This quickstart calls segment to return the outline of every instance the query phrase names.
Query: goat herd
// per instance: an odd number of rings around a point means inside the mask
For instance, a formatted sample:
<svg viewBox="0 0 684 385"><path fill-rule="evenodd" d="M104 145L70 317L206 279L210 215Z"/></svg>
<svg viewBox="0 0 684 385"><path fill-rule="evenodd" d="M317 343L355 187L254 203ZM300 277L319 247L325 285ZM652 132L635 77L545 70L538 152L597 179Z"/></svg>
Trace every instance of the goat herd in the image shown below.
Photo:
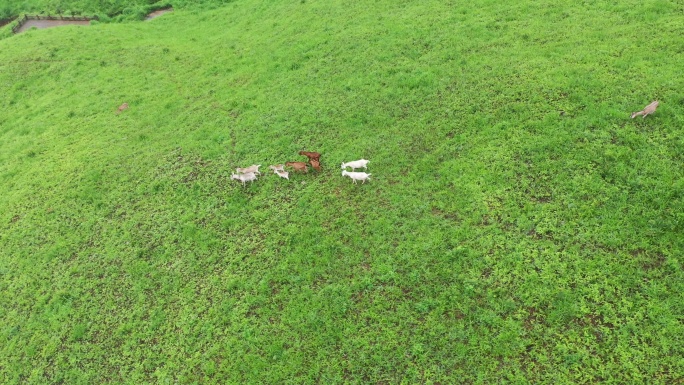
<svg viewBox="0 0 684 385"><path fill-rule="evenodd" d="M366 180L370 180L371 175L364 172L355 172L356 169L361 168L367 169L368 160L362 159L346 163L342 163L342 176L347 176L351 178L355 184L359 179L364 184ZM306 162L287 162L284 164L270 165L269 169L282 178L289 180L289 172L285 170L285 167L291 167L295 171L307 173L308 167ZM231 174L231 178L240 181L244 186L247 181L252 182L257 179L257 174L261 175L258 168L262 165L253 165L249 167L236 169L237 174ZM300 151L299 154L308 157L309 163L314 170L321 171L320 160L321 153L314 152ZM346 171L347 168L352 168L351 172Z"/></svg>
<svg viewBox="0 0 684 385"><path fill-rule="evenodd" d="M346 163L342 163L342 176L347 176L351 178L353 182L360 181L364 182L369 179L371 175L364 172L355 172L356 169L361 168L367 169L368 160L363 159ZM276 174L281 177L289 180L289 172L285 171L285 167L291 167L296 171L308 173L308 167L306 162L286 162L285 164L271 165L268 167ZM242 182L244 188L246 181L252 182L257 179L257 174L261 175L258 168L262 165L253 165L246 168L236 168L237 174L231 174L231 178ZM320 160L321 154L316 152L299 151L299 154L308 157L309 163L314 170L321 171ZM642 110L631 114L632 119L640 115L644 118L649 115L654 113L659 105L659 101L657 100L649 104ZM129 107L128 103L123 103L118 109L116 113L117 115ZM351 172L346 171L347 168L352 168Z"/></svg>

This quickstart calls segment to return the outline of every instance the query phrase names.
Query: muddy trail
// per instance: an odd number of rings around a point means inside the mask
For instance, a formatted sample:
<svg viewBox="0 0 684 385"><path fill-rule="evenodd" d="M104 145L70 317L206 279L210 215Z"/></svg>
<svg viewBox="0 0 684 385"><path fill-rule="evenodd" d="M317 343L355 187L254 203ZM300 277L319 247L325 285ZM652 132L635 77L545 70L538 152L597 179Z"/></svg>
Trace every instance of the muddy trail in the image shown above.
<svg viewBox="0 0 684 385"><path fill-rule="evenodd" d="M90 20L47 19L42 19L38 20L34 19L27 19L16 31L16 33L24 32L33 28L41 29L61 26L66 25L90 25ZM145 17L145 21L153 19L173 11L173 8L165 8L150 13ZM4 19L0 21L0 27L13 21L13 19Z"/></svg>
<svg viewBox="0 0 684 385"><path fill-rule="evenodd" d="M79 20L32 20L28 20L18 29L17 33L21 33L34 27L38 29L42 29L66 25L89 25L91 21Z"/></svg>
<svg viewBox="0 0 684 385"><path fill-rule="evenodd" d="M158 17L162 15L173 11L173 8L166 8L162 9L152 12L146 16L145 21L150 20Z"/></svg>

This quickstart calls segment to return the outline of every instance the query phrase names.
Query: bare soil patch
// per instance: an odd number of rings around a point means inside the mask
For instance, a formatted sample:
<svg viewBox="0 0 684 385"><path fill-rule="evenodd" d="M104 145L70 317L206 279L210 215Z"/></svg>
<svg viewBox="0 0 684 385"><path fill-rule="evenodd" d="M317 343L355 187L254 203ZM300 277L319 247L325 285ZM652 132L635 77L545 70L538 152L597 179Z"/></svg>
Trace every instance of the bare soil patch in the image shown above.
<svg viewBox="0 0 684 385"><path fill-rule="evenodd" d="M21 33L34 27L41 29L54 27L66 25L89 25L91 21L79 20L27 20L17 31L17 33Z"/></svg>
<svg viewBox="0 0 684 385"><path fill-rule="evenodd" d="M173 11L173 8L164 8L166 9L161 9L153 12L147 15L145 19L146 20L150 20L158 17L162 15Z"/></svg>

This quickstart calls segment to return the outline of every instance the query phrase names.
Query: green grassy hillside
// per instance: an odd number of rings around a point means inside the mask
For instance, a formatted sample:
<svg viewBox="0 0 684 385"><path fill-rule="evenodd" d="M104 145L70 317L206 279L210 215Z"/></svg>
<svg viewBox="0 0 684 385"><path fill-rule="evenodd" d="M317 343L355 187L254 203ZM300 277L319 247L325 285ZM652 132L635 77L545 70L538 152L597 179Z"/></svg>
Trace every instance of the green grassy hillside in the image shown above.
<svg viewBox="0 0 684 385"><path fill-rule="evenodd" d="M684 249L684 95L681 3L673 1L472 1L283 1L239 0L211 12L187 8L146 23L109 24L31 31L0 40L0 355L0 384L284 383L435 384L551 383L676 384L684 379L684 274L681 266ZM282 179L267 173L246 188L229 178L233 168L304 160L298 150L320 151L324 171ZM358 186L340 175L340 162L368 158L373 181ZM629 115L657 98L662 103L654 115L630 120ZM131 108L116 116L116 108L126 101Z"/></svg>

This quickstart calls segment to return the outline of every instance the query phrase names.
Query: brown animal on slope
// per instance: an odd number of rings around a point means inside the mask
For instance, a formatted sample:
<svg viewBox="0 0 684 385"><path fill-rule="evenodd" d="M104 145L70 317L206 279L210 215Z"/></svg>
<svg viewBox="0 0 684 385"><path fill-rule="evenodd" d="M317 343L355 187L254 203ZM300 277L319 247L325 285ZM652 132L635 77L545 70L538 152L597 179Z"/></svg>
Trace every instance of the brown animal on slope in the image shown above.
<svg viewBox="0 0 684 385"><path fill-rule="evenodd" d="M645 107L642 111L635 112L630 115L632 119L640 115L644 118L648 115L654 113L660 102L656 100L651 103Z"/></svg>
<svg viewBox="0 0 684 385"><path fill-rule="evenodd" d="M314 152L300 151L299 154L302 155L307 156L311 162L311 160L315 160L320 162L320 158L321 154L316 152Z"/></svg>
<svg viewBox="0 0 684 385"><path fill-rule="evenodd" d="M314 170L321 171L320 162L317 160L312 159L311 158L310 163Z"/></svg>
<svg viewBox="0 0 684 385"><path fill-rule="evenodd" d="M285 165L288 166L293 167L295 171L306 172L308 172L308 169L306 163L302 162L286 162Z"/></svg>
<svg viewBox="0 0 684 385"><path fill-rule="evenodd" d="M118 107L116 114L118 115L119 114L123 111L129 108L129 107L128 103L123 103L122 105Z"/></svg>

